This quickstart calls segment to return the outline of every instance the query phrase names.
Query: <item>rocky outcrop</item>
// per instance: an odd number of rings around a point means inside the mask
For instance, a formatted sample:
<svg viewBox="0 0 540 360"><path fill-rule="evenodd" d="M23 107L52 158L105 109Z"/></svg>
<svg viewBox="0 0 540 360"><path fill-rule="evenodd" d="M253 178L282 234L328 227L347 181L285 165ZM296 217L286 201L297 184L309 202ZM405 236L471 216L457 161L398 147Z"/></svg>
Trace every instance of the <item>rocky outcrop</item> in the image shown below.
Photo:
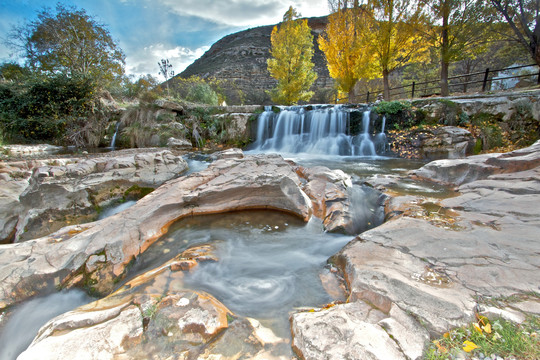
<svg viewBox="0 0 540 360"><path fill-rule="evenodd" d="M218 160L204 171L169 181L125 211L97 222L68 227L48 236L22 243L5 245L0 253L0 308L46 290L55 285L60 287L85 286L99 294L108 294L117 282L127 274L128 265L141 254L168 229L173 222L185 216L249 209L273 209L293 214L305 220L309 219L312 213L312 201L302 189L307 180L299 177L294 166L285 161L280 156L260 155ZM325 223L328 230L341 229L345 222L339 214L347 214L336 207L326 207L320 217L333 219ZM326 192L335 191L335 187L331 186L316 197L327 198ZM345 186L350 180L339 174L344 181L338 181L339 186Z"/></svg>
<svg viewBox="0 0 540 360"><path fill-rule="evenodd" d="M226 36L214 44L204 55L189 66L178 76L184 78L192 76L198 76L204 78L213 78L233 82L236 86L230 86L231 91L241 90L245 97L244 101L248 104L259 104L268 103L269 99L265 91L274 88L277 81L271 77L267 69L267 61L270 57L271 42L270 37L274 25L269 25L246 30ZM313 88L322 94L312 99L313 103L327 103L330 99L324 99L324 94L320 90L327 90L333 87L333 81L329 76L324 55L319 49L317 40L319 35L327 25L327 16L318 18L309 18L308 23L314 36L314 52L313 60L318 77ZM227 97L231 103L239 103L240 99L235 99L234 94L230 93ZM170 81L174 83L174 79Z"/></svg>
<svg viewBox="0 0 540 360"><path fill-rule="evenodd" d="M127 191L134 186L154 188L166 181L177 176L187 169L187 163L181 158L168 151L159 151L133 154L118 152L113 156L87 158L58 159L23 162L7 163L1 171L0 178L1 190L0 202L2 206L0 221L3 226L0 240L17 242L43 236L71 223L80 223L94 220L96 216L95 208L103 205L112 200L124 197Z"/></svg>
<svg viewBox="0 0 540 360"><path fill-rule="evenodd" d="M540 192L540 142L531 147L507 154L496 154L457 160L438 160L413 173L458 184L458 196L442 200L410 195L392 200L392 218L381 226L361 234L330 260L342 271L348 290L348 304L342 304L316 311L296 314L292 316L293 347L300 358L311 359L344 358L395 359L420 359L430 336L438 336L452 328L473 321L476 311L488 316L502 316L513 321L522 321L527 313L538 313L539 299L531 292L537 292L540 243L537 235L540 219L537 203ZM468 166L480 169L486 167L488 171L476 171L474 176L467 176ZM441 163L449 170L440 176Z"/></svg>
<svg viewBox="0 0 540 360"><path fill-rule="evenodd" d="M485 179L494 174L514 173L537 168L540 164L540 141L538 141L530 147L506 153L492 153L474 156L463 159L442 160L434 161L411 173L416 176L444 183L459 185L477 180Z"/></svg>
<svg viewBox="0 0 540 360"><path fill-rule="evenodd" d="M238 353L250 358L262 358L285 359L280 353L287 352L288 347L287 340L276 337L269 329L262 327L258 321L237 316L209 294L183 289L183 271L192 270L191 266L183 267L178 265L189 263L196 264L200 261L216 260L204 246L186 251L167 263L133 279L112 295L56 317L43 326L29 348L20 355L18 359L116 359L168 359L180 353L183 358L214 359L236 359Z"/></svg>
<svg viewBox="0 0 540 360"><path fill-rule="evenodd" d="M476 141L472 135L468 130L462 128L450 126L446 126L444 127L436 128L432 133L426 134L427 133L421 134L420 139L421 142L419 151L422 158L429 160L444 159L450 159L463 158L468 155L471 155Z"/></svg>

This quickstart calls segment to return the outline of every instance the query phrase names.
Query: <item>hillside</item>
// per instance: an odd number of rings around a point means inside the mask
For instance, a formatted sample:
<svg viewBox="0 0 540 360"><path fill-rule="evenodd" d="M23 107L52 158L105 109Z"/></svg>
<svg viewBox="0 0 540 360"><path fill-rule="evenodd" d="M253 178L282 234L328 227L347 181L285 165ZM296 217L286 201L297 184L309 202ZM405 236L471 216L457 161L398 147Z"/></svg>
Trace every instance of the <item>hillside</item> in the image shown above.
<svg viewBox="0 0 540 360"><path fill-rule="evenodd" d="M269 52L271 47L270 36L274 25L268 25L242 31L226 36L218 41L202 56L177 76L185 78L195 75L204 78L213 77L217 79L233 81L238 89L243 90L246 104L262 104L269 103L269 98L264 92L274 87L276 81L268 74L266 61L270 56ZM329 76L324 55L318 48L317 40L319 35L324 29L327 23L327 17L308 18L308 23L314 36L315 53L313 59L318 78L312 89L317 93L311 102L326 102L325 96L333 85L333 81Z"/></svg>

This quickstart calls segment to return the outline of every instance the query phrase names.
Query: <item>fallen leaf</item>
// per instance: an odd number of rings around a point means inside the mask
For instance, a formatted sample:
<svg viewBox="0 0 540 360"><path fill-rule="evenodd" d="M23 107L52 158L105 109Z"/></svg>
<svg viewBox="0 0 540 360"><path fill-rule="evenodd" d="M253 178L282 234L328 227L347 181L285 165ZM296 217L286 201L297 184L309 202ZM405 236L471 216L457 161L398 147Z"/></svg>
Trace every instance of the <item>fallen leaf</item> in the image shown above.
<svg viewBox="0 0 540 360"><path fill-rule="evenodd" d="M487 323L489 324L487 324L481 328L487 333L490 334L492 332L491 328L491 324Z"/></svg>
<svg viewBox="0 0 540 360"><path fill-rule="evenodd" d="M467 352L470 352L475 349L479 347L474 343L470 341L466 340L463 344L464 345L463 350Z"/></svg>

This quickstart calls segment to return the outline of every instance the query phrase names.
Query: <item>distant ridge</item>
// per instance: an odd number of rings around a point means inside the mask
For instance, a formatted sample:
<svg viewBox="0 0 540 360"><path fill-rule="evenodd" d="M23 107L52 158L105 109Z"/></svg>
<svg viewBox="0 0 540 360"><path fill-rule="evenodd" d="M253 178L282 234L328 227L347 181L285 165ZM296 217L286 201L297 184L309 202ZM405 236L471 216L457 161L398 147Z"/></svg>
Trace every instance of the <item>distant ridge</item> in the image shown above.
<svg viewBox="0 0 540 360"><path fill-rule="evenodd" d="M268 25L254 28L227 35L212 45L209 50L177 76L187 78L194 75L204 78L213 77L217 79L234 81L236 87L244 93L245 98L243 102L247 104L267 104L271 102L265 91L275 87L276 81L268 74L266 61L270 56L269 52L271 47L270 36L274 25ZM308 18L308 23L314 36L315 53L313 59L318 78L311 90L317 92L311 102L316 103L328 102L328 94L333 85L333 81L329 76L324 55L319 49L317 42L318 36L325 28L328 22L327 16ZM231 103L240 102L235 97L231 89L228 97Z"/></svg>

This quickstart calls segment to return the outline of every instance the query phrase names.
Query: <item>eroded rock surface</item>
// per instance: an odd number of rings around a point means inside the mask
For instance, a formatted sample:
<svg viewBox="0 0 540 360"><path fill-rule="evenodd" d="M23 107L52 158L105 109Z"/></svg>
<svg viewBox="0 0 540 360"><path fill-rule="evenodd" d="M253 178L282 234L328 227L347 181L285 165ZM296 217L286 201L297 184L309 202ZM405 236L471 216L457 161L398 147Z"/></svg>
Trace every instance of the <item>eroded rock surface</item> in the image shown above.
<svg viewBox="0 0 540 360"><path fill-rule="evenodd" d="M127 266L165 232L172 223L184 216L250 209L275 209L293 214L307 221L312 213L312 201L302 189L309 181L298 176L295 167L276 155L270 156L258 155L218 160L204 171L169 181L125 211L103 220L82 225L67 227L51 235L22 243L4 245L0 254L0 307L4 307L55 286L67 287L84 285L99 294L108 294L118 280L126 275ZM329 230L339 228L344 222L341 215L328 215L335 210L327 208L320 217L333 219L325 224ZM333 186L319 195L325 199L327 191L334 191ZM341 176L345 181L338 182L344 187L347 182L343 173Z"/></svg>
<svg viewBox="0 0 540 360"><path fill-rule="evenodd" d="M95 216L95 207L103 205L112 199L122 198L130 187L135 186L154 188L166 181L177 176L187 169L187 163L181 158L168 151L164 151L130 154L119 151L113 156L106 156L87 159L83 158L24 161L6 164L1 168L0 187L0 222L3 226L0 241L21 241L43 236L71 223L92 221Z"/></svg>
<svg viewBox="0 0 540 360"><path fill-rule="evenodd" d="M183 273L177 265L187 261L207 261L212 248L204 245L188 249L170 261L133 279L109 296L54 318L41 328L37 336L27 350L19 356L19 360L40 358L45 359L168 359L172 358L189 359L236 359L241 358L284 359L289 350L288 340L276 337L270 329L264 327L256 320L237 316L209 294L188 290L183 287Z"/></svg>
<svg viewBox="0 0 540 360"><path fill-rule="evenodd" d="M348 303L313 312L295 314L292 318L293 346L300 358L310 359L347 358L385 359L420 359L430 336L438 336L454 327L464 325L472 321L477 310L488 316L502 316L513 321L523 321L527 313L536 314L540 305L538 279L540 244L538 233L540 226L540 213L537 206L540 196L540 142L528 148L505 154L491 154L459 160L448 160L432 162L414 173L424 177L457 185L458 196L442 200L413 195L402 196L392 199L389 205L390 220L376 228L361 234L329 260L342 271L348 290ZM373 340L367 340L375 334L380 334Z"/></svg>

